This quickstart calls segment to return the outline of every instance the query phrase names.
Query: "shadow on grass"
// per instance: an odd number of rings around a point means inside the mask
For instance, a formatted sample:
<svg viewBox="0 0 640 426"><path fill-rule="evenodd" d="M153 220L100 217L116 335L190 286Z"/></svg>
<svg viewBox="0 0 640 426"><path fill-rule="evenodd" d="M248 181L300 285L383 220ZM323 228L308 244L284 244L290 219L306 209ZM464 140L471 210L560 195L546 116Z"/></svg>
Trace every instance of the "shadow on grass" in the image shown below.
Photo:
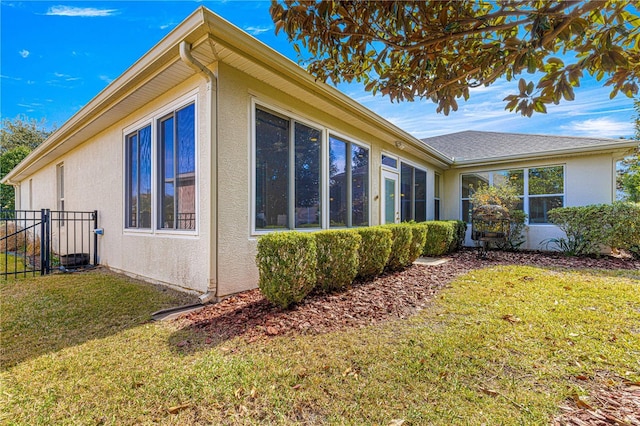
<svg viewBox="0 0 640 426"><path fill-rule="evenodd" d="M193 297L164 288L139 282L120 275L103 271L95 271L70 274L61 274L0 282L0 340L3 348L0 354L0 366L3 371L27 360L92 340L106 337L149 321L153 311L192 301Z"/></svg>

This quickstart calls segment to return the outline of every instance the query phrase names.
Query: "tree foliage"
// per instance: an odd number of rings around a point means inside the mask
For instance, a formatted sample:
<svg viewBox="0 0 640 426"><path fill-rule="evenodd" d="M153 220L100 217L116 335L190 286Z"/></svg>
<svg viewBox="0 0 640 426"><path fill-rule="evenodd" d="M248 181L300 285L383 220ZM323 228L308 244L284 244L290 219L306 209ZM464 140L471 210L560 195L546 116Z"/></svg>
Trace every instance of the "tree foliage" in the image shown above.
<svg viewBox="0 0 640 426"><path fill-rule="evenodd" d="M2 120L2 126L0 129L0 180L7 174L34 149L42 143L48 136L51 132L46 129L44 120L39 121L22 116L18 116L12 120L8 119ZM15 208L14 201L14 190L12 186L8 185L0 184L0 208L11 210Z"/></svg>
<svg viewBox="0 0 640 426"><path fill-rule="evenodd" d="M366 90L388 96L393 101L431 99L444 114L457 110L459 98L467 100L473 87L490 85L499 79L518 80L517 92L506 97L506 109L528 116L535 112L546 112L546 105L574 99L574 87L579 87L584 71L611 88L611 98L621 92L630 97L638 93L638 81L640 74L640 20L637 1L610 0L606 1L510 0L346 1L323 1L286 0L272 3L270 10L277 32L284 31L310 72L320 80L335 83L357 81L365 83ZM301 57L302 48L309 52L310 58ZM518 78L523 73L531 74L529 78Z"/></svg>
<svg viewBox="0 0 640 426"><path fill-rule="evenodd" d="M633 153L622 160L617 171L617 189L622 192L624 200L634 202L640 202L640 145L638 145ZM640 141L640 99L634 100L634 107L636 112L635 121L635 139Z"/></svg>

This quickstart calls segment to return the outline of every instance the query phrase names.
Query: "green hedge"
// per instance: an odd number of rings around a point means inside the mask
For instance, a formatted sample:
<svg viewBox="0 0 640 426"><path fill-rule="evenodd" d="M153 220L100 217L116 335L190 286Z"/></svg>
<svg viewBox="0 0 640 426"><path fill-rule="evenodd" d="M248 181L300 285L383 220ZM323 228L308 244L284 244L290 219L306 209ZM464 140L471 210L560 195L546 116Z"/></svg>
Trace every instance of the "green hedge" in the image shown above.
<svg viewBox="0 0 640 426"><path fill-rule="evenodd" d="M403 223L399 224L392 224L382 225L384 228L389 229L392 233L392 249L387 264L387 268L393 271L401 270L407 266L410 265L411 247L413 236L412 229L412 225L407 223Z"/></svg>
<svg viewBox="0 0 640 426"><path fill-rule="evenodd" d="M362 227L353 229L361 236L361 243L359 251L359 268L358 277L365 279L369 279L382 274L387 263L392 249L393 236L392 231L380 226L375 226L371 227Z"/></svg>
<svg viewBox="0 0 640 426"><path fill-rule="evenodd" d="M640 256L640 203L616 202L612 204L602 204L577 207L564 207L550 210L548 214L549 220L560 227L565 233L566 237L550 239L545 242L547 247L553 245L558 249L569 255L600 255L602 246L630 251L635 256Z"/></svg>
<svg viewBox="0 0 640 426"><path fill-rule="evenodd" d="M451 221L427 221L429 222L422 222L427 229L426 240L422 254L425 256L440 256L449 253L452 247L455 247L456 239L457 225Z"/></svg>
<svg viewBox="0 0 640 426"><path fill-rule="evenodd" d="M422 254L425 244L428 230L426 226L422 223L411 223L412 239L410 247L409 260L409 264L412 264Z"/></svg>
<svg viewBox="0 0 640 426"><path fill-rule="evenodd" d="M263 236L258 240L256 261L259 271L259 287L265 298L276 305L285 308L300 301L312 291L316 284L316 273L317 257L316 238L311 234L292 231L271 233Z"/></svg>
<svg viewBox="0 0 640 426"><path fill-rule="evenodd" d="M316 240L317 254L317 260L316 279L317 287L325 291L329 291L342 289L351 284L355 278L359 270L359 249L363 238L357 233L352 230L326 230L312 233Z"/></svg>

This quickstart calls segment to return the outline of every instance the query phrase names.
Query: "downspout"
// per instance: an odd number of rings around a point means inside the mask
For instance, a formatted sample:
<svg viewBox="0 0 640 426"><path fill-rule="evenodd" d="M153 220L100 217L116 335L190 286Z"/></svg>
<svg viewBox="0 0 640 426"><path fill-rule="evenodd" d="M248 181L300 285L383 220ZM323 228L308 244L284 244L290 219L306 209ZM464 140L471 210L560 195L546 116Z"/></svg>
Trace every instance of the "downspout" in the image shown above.
<svg viewBox="0 0 640 426"><path fill-rule="evenodd" d="M218 133L218 80L217 65L215 71L212 71L192 56L191 51L191 45L184 40L179 44L180 57L183 62L198 73L203 73L207 83L207 96L208 100L210 125L208 127L211 160L210 158L210 170L213 169L212 176L209 180L211 188L210 200L211 204L210 212L211 216L210 225L210 245L213 248L211 257L210 278L207 292L199 297L202 304L218 301L218 192L217 188L218 182L218 158L217 153Z"/></svg>

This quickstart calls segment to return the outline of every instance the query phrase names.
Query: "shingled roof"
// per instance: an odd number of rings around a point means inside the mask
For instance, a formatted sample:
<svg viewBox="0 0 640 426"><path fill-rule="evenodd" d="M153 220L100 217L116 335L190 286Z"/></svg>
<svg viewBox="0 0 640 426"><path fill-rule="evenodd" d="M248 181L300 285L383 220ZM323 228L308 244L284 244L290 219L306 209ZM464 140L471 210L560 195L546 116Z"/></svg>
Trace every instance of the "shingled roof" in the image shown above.
<svg viewBox="0 0 640 426"><path fill-rule="evenodd" d="M422 139L425 143L451 158L454 163L466 163L513 158L542 157L552 155L561 155L606 150L624 149L636 146L640 142L632 140L542 135L472 131L460 132Z"/></svg>

